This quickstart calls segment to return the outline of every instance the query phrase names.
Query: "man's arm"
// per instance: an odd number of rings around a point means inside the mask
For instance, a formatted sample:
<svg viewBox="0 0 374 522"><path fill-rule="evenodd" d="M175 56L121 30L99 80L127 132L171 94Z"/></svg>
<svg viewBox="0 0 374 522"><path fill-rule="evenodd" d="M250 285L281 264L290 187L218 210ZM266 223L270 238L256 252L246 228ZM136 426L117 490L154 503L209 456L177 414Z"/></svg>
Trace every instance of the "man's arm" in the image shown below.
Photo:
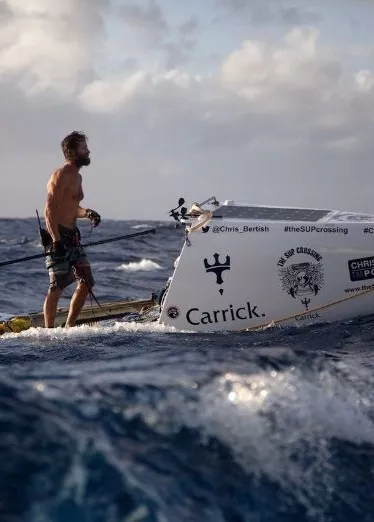
<svg viewBox="0 0 374 522"><path fill-rule="evenodd" d="M87 218L87 209L84 208L80 206L78 206L77 214L77 218Z"/></svg>
<svg viewBox="0 0 374 522"><path fill-rule="evenodd" d="M47 198L45 210L45 219L47 228L52 237L53 242L60 241L60 236L58 228L60 213L61 203L64 199L66 191L69 185L69 178L66 173L61 169L54 173L47 187Z"/></svg>
<svg viewBox="0 0 374 522"><path fill-rule="evenodd" d="M95 211L89 208L85 209L84 208L79 206L78 209L77 214L77 218L86 218L90 220L94 228L100 224L101 220L101 216Z"/></svg>

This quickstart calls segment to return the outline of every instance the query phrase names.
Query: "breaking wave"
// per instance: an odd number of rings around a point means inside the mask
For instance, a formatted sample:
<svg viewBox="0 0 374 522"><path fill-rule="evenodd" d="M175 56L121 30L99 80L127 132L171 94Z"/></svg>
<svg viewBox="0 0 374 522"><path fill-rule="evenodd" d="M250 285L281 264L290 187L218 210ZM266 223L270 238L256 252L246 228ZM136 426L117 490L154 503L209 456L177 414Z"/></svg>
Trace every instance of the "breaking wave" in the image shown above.
<svg viewBox="0 0 374 522"><path fill-rule="evenodd" d="M147 271L152 271L162 269L162 267L157 263L151 260L147 259L143 259L140 261L136 262L132 262L121 264L118 268L117 266L117 270L130 271L128 272Z"/></svg>

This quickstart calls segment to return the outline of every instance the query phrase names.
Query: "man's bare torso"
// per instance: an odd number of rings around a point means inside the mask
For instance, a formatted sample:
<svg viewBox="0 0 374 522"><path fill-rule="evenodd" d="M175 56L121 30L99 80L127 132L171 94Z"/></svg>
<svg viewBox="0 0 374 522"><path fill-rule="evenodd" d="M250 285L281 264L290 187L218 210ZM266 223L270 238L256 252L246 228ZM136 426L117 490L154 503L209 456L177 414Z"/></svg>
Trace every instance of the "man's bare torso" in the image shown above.
<svg viewBox="0 0 374 522"><path fill-rule="evenodd" d="M47 199L45 209L45 215L48 226L50 232L56 232L56 228L59 224L69 228L75 228L79 205L84 196L82 188L82 177L77 168L72 165L67 164L53 173L47 184Z"/></svg>

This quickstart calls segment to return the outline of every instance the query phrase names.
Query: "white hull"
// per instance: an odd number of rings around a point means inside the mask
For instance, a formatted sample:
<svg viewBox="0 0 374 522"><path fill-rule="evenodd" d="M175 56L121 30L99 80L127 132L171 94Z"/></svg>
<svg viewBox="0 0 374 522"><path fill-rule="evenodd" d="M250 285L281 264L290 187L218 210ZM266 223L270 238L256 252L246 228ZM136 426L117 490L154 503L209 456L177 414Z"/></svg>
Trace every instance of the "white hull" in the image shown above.
<svg viewBox="0 0 374 522"><path fill-rule="evenodd" d="M214 214L204 227L188 234L189 244L185 243L163 302L159 322L182 330L203 331L236 331L256 328L274 324L291 325L304 325L320 322L344 320L374 312L374 216L363 216L358 214L324 210L263 207L230 203L218 207L209 205L202 206ZM188 227L198 225L198 218L188 219Z"/></svg>

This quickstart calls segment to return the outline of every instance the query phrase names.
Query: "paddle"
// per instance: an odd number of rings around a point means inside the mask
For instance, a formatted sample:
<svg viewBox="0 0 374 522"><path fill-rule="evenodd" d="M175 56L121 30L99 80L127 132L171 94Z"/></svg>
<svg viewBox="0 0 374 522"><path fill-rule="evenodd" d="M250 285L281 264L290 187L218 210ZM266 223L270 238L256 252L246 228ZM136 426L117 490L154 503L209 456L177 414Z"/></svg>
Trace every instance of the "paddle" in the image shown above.
<svg viewBox="0 0 374 522"><path fill-rule="evenodd" d="M154 229L148 229L143 231L111 238L96 241L80 245L83 247L89 247L121 240L128 239L152 233L155 234L157 229L153 228ZM3 262L0 262L0 267L34 259L46 257L46 256L50 255L49 251L44 253L38 254L21 258L16 259Z"/></svg>

